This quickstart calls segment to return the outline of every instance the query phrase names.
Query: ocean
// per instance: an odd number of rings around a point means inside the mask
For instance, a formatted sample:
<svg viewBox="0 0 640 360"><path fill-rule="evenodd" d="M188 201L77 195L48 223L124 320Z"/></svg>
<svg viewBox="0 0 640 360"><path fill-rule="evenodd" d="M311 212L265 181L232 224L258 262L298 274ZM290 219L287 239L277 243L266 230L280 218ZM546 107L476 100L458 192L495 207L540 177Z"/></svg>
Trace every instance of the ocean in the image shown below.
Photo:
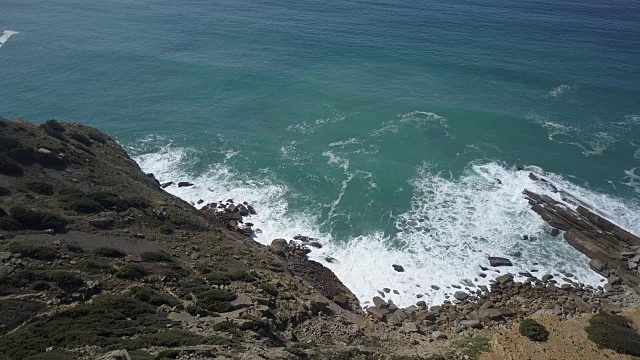
<svg viewBox="0 0 640 360"><path fill-rule="evenodd" d="M423 300L434 305L453 292L452 284L486 284L499 273L479 277L488 256L506 256L515 263L510 272L533 271L537 274L571 272L584 284L598 285L604 279L588 269L588 259L559 238L549 237L545 223L530 209L521 192L528 189L559 197L528 178L529 171L541 175L627 229L640 234L640 4L635 1L470 0L450 1L382 0L332 1L164 1L0 0L0 116L41 122L50 119L94 125L119 141L146 172L153 172L160 181L191 181L197 185L187 188L170 187L166 190L194 203L232 199L255 204L255 240L264 243L301 234L318 238L323 247L309 256L331 268L365 305L384 288L397 290L385 296L404 306ZM391 265L403 265L405 272L395 272Z"/></svg>

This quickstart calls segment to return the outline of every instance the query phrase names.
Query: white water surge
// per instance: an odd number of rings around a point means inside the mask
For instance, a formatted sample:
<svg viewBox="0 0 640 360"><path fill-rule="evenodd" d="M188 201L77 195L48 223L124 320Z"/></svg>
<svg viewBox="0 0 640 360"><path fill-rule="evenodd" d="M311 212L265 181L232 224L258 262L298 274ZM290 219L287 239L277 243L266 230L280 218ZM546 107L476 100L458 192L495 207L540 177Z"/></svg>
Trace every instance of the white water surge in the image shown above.
<svg viewBox="0 0 640 360"><path fill-rule="evenodd" d="M2 47L9 39L9 38L18 33L18 32L10 30L5 30L0 36L0 47Z"/></svg>
<svg viewBox="0 0 640 360"><path fill-rule="evenodd" d="M143 170L154 173L160 181L191 181L197 186L180 188L171 185L166 190L188 201L219 201L231 198L252 203L259 214L249 219L258 229L256 240L267 245L275 238L291 239L296 233L318 238L323 245L323 249L314 249L310 256L330 268L358 297L364 306L385 287L397 291L385 295L399 305L408 306L421 299L431 304L440 303L457 290L451 286L467 279L475 286L487 283L500 274L495 270L482 271L479 266L488 266L487 256L503 256L512 259L515 267L498 269L501 273L530 271L539 277L547 273L555 274L562 284L562 272L576 275L573 279L586 284L599 285L603 279L588 268L588 259L565 242L561 236L554 238L547 235L547 225L530 208L522 193L525 188L557 199L561 196L528 177L529 170L543 176L584 203L591 205L612 221L633 232L640 233L640 207L613 197L596 193L568 182L558 175L547 173L533 167L518 171L493 162L470 164L461 178L449 178L432 172L428 163L421 166L410 183L414 189L409 210L394 217L397 234L392 239L377 231L349 239L336 239L320 230L320 218L313 212L290 211L287 200L292 195L286 186L267 180L265 174L238 174L221 164L214 165L201 176L193 176L185 172L191 158L187 149L166 148L160 152L135 157ZM392 264L402 265L406 271L401 273L393 270ZM326 257L333 257L337 262L327 263ZM487 274L486 278L479 277L481 272ZM523 240L525 234L530 240Z"/></svg>

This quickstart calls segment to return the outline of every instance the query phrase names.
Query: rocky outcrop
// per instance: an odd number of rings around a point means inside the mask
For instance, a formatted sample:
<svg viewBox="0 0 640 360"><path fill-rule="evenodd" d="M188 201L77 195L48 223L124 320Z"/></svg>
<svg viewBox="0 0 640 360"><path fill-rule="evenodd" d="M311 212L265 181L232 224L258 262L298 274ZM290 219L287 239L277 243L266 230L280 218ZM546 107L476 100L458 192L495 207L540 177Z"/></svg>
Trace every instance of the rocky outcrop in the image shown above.
<svg viewBox="0 0 640 360"><path fill-rule="evenodd" d="M590 265L593 270L610 279L619 278L636 291L640 293L640 272L637 265L639 260L640 238L599 215L592 209L588 209L586 205L554 186L548 181L531 173L530 178L553 186L557 193L562 194L562 202L545 195L537 194L528 190L523 191L533 210L537 213L553 228L564 232L564 238L568 243L591 259Z"/></svg>

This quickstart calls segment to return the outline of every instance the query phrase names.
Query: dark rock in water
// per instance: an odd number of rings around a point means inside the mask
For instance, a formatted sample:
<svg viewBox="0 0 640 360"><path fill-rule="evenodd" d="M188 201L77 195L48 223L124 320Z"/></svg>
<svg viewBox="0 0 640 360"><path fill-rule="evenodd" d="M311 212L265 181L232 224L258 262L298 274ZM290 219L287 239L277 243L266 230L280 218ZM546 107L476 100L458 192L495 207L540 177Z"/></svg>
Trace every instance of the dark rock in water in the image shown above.
<svg viewBox="0 0 640 360"><path fill-rule="evenodd" d="M460 291L456 291L454 294L454 298L460 301L462 301L468 298L469 296L466 292Z"/></svg>
<svg viewBox="0 0 640 360"><path fill-rule="evenodd" d="M393 293L397 295L399 295L400 294L398 290L393 290Z"/></svg>
<svg viewBox="0 0 640 360"><path fill-rule="evenodd" d="M197 201L198 206L199 205L205 202L203 201L205 200L201 199Z"/></svg>
<svg viewBox="0 0 640 360"><path fill-rule="evenodd" d="M157 187L161 186L160 182L156 179L154 174L152 173L147 173L146 175L155 183Z"/></svg>
<svg viewBox="0 0 640 360"><path fill-rule="evenodd" d="M194 185L194 184L190 182L182 181L183 182L178 182L178 187L189 187Z"/></svg>
<svg viewBox="0 0 640 360"><path fill-rule="evenodd" d="M435 285L431 285L431 288L434 290L439 290L440 288L439 286Z"/></svg>
<svg viewBox="0 0 640 360"><path fill-rule="evenodd" d="M247 207L247 211L252 215L256 215L257 213L255 209L254 210L253 206L249 205Z"/></svg>
<svg viewBox="0 0 640 360"><path fill-rule="evenodd" d="M391 289L387 288L383 288L383 291L386 293L390 293L391 291Z"/></svg>
<svg viewBox="0 0 640 360"><path fill-rule="evenodd" d="M229 203L233 204L234 203L233 199L227 199L226 202Z"/></svg>
<svg viewBox="0 0 640 360"><path fill-rule="evenodd" d="M560 231L556 228L552 228L550 232L550 235L553 237L555 237L559 235Z"/></svg>
<svg viewBox="0 0 640 360"><path fill-rule="evenodd" d="M329 263L335 263L338 261L334 258L329 256L325 258L325 262L326 261Z"/></svg>
<svg viewBox="0 0 640 360"><path fill-rule="evenodd" d="M500 179L496 178L496 182L499 184L502 184L502 181Z"/></svg>
<svg viewBox="0 0 640 360"><path fill-rule="evenodd" d="M516 169L519 171L523 171L524 169L525 168L521 166L517 166Z"/></svg>
<svg viewBox="0 0 640 360"><path fill-rule="evenodd" d="M549 274L545 274L547 275L543 275L541 279L544 282L546 282L552 279L553 279L553 275Z"/></svg>
<svg viewBox="0 0 640 360"><path fill-rule="evenodd" d="M308 245L319 249L323 247L322 246L319 242L313 241L311 242L309 242Z"/></svg>
<svg viewBox="0 0 640 360"><path fill-rule="evenodd" d="M519 275L529 278L533 278L536 277L531 274L532 273L526 272L519 272Z"/></svg>
<svg viewBox="0 0 640 360"><path fill-rule="evenodd" d="M492 267L505 266L513 266L512 262L508 259L500 257L489 257L488 259Z"/></svg>
<svg viewBox="0 0 640 360"><path fill-rule="evenodd" d="M513 281L513 276L506 274L507 275L502 275L496 278L496 282L497 282L502 285L506 284Z"/></svg>
<svg viewBox="0 0 640 360"><path fill-rule="evenodd" d="M404 266L393 264L392 266L395 271L398 272L403 272L405 271L403 267Z"/></svg>

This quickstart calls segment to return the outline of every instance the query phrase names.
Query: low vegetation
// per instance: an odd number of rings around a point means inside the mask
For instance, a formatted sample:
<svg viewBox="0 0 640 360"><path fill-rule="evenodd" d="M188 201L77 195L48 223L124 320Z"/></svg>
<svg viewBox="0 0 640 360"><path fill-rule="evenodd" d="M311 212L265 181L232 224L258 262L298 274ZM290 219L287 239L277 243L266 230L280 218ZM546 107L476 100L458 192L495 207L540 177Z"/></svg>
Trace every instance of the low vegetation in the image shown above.
<svg viewBox="0 0 640 360"><path fill-rule="evenodd" d="M631 325L630 321L625 317L618 315L611 315L602 313L593 316L589 321L586 331L588 335L588 339L595 343L601 348L605 348L610 349L622 354L626 354L634 356L640 356L640 336Z"/></svg>
<svg viewBox="0 0 640 360"><path fill-rule="evenodd" d="M144 252L140 254L141 259L145 262L172 262L173 258L168 254L163 252Z"/></svg>
<svg viewBox="0 0 640 360"><path fill-rule="evenodd" d="M123 257L127 254L120 250L114 248L108 247L101 247L94 250L94 254L99 256L113 258Z"/></svg>
<svg viewBox="0 0 640 360"><path fill-rule="evenodd" d="M139 280L146 276L147 272L143 266L132 264L127 264L118 269L115 274L116 277L122 279L135 280Z"/></svg>
<svg viewBox="0 0 640 360"><path fill-rule="evenodd" d="M533 341L542 342L546 341L548 339L549 333L544 326L533 319L525 319L520 323L519 330L520 334L528 338Z"/></svg>

